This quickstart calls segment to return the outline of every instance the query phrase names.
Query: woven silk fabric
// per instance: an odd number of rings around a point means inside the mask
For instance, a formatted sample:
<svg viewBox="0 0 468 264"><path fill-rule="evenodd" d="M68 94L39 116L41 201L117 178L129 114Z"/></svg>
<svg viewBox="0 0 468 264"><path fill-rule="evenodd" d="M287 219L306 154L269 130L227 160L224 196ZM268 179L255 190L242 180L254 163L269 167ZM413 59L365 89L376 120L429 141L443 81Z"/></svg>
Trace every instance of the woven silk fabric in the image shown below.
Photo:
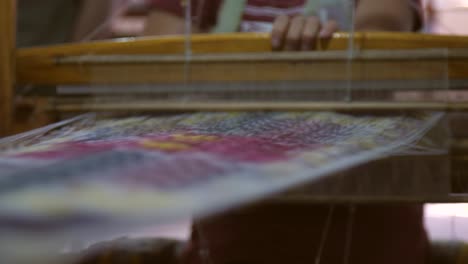
<svg viewBox="0 0 468 264"><path fill-rule="evenodd" d="M102 221L129 219L166 219L176 216L202 213L245 202L282 190L292 185L312 181L322 176L389 154L415 142L440 118L440 114L423 114L393 117L358 117L333 113L316 112L282 113L206 113L190 114L167 117L137 117L103 120L86 118L41 134L22 138L15 148L4 144L5 150L0 156L0 226L3 219L9 219L8 224L15 226L13 219L17 218L30 223L62 220L63 224Z"/></svg>
<svg viewBox="0 0 468 264"><path fill-rule="evenodd" d="M335 172L387 155L405 151L416 144L432 126L440 120L442 115L438 113L422 113L410 115L378 117L374 116L355 116L323 112L274 112L270 113L201 113L162 117L134 117L115 119L98 119L86 116L0 141L0 219L0 256L24 257L26 252L52 252L61 248L70 236L78 240L98 240L113 230L124 231L136 226L153 225L191 216L212 213L259 199L302 183L311 182Z"/></svg>
<svg viewBox="0 0 468 264"><path fill-rule="evenodd" d="M390 154L405 150L419 142L424 135L443 116L438 113L423 113L399 116L355 116L324 112L271 112L267 113L200 113L161 117L142 116L138 117L98 119L93 116L85 116L0 141L0 233L0 255L9 257L14 260L30 251L32 257L59 249L72 237L78 240L97 240L116 230L123 232L137 226L153 225L191 216L212 213L271 195L295 185L313 181L330 174Z"/></svg>

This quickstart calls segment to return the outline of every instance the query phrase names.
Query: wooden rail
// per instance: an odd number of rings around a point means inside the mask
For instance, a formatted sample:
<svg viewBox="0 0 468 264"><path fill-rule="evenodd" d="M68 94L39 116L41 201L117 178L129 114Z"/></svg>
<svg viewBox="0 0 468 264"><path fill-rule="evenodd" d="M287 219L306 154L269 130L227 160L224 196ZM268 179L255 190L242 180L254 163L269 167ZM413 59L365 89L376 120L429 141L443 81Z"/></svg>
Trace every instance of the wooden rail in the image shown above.
<svg viewBox="0 0 468 264"><path fill-rule="evenodd" d="M173 82L185 81L184 68L187 64L183 55L185 39L181 36L134 39L127 39L79 44L69 44L35 48L19 49L17 56L18 70L17 75L19 84L64 84L115 83L123 84ZM193 35L192 40L193 56L189 79L193 81L287 80L322 80L343 79L350 77L345 73L347 58L346 53L271 53L269 34L242 34L205 35ZM443 73L452 79L461 79L468 78L468 66L467 51L454 51L454 49L468 48L468 37L438 36L419 34L397 33L357 33L354 40L355 46L359 51L377 50L387 50L379 53L357 52L357 57L352 69L354 79L416 79L426 79ZM337 33L330 41L319 41L318 51L344 51L347 47L349 36L344 33ZM421 51L421 49L432 49L432 51ZM410 52L397 50L412 50L414 54Z"/></svg>
<svg viewBox="0 0 468 264"><path fill-rule="evenodd" d="M0 38L0 136L5 135L8 133L11 126L13 111L13 101L15 69L15 62L16 28L15 26L16 22L16 0L2 0L0 3L0 31L2 35Z"/></svg>
<svg viewBox="0 0 468 264"><path fill-rule="evenodd" d="M339 111L359 113L360 112L375 112L426 111L468 112L468 103L435 103L417 102L414 103L408 102L317 102L234 102L224 101L212 102L208 101L204 102L184 102L183 100L179 102L157 101L132 101L130 102L91 102L87 101L70 103L57 101L50 110L57 110L61 112L125 112L177 112L200 111Z"/></svg>

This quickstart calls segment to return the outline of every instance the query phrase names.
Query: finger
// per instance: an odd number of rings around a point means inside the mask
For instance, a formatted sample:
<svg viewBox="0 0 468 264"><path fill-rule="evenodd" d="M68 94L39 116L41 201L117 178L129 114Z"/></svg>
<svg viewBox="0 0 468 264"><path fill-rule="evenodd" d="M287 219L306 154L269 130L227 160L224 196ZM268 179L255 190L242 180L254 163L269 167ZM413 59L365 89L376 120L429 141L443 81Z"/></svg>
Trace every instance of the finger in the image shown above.
<svg viewBox="0 0 468 264"><path fill-rule="evenodd" d="M313 16L309 17L307 17L303 31L302 35L301 50L312 50L316 48L316 40L319 33L321 27L320 22L320 21L317 17Z"/></svg>
<svg viewBox="0 0 468 264"><path fill-rule="evenodd" d="M337 22L333 20L330 20L326 23L325 23L320 31L319 36L321 38L328 39L332 37L334 33L338 31L339 29L338 23Z"/></svg>
<svg viewBox="0 0 468 264"><path fill-rule="evenodd" d="M276 18L273 25L273 29L271 35L271 43L274 50L280 50L284 42L284 39L286 35L288 28L290 20L288 16L284 15L281 15Z"/></svg>
<svg viewBox="0 0 468 264"><path fill-rule="evenodd" d="M294 50L298 50L300 47L300 43L302 38L302 34L304 29L306 19L302 16L297 16L293 18L292 17L286 37L286 42L285 49L290 51Z"/></svg>

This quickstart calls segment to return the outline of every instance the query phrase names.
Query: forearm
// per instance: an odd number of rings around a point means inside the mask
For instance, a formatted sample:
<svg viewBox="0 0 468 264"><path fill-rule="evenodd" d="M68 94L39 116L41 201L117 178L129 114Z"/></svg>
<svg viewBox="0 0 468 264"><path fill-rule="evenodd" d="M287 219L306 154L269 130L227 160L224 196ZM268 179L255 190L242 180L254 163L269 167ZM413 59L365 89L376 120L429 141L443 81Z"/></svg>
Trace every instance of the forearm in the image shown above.
<svg viewBox="0 0 468 264"><path fill-rule="evenodd" d="M105 25L109 18L110 18L112 6L112 0L82 0L81 9L78 15L75 26L74 32L72 36L72 41L78 41L82 40L86 38L101 26ZM98 33L94 38L102 38L109 37L105 34L109 31L104 30Z"/></svg>
<svg viewBox="0 0 468 264"><path fill-rule="evenodd" d="M356 10L356 15L355 26L357 31L412 31L416 28L418 19L416 10L412 7L409 0L361 0Z"/></svg>
<svg viewBox="0 0 468 264"><path fill-rule="evenodd" d="M153 10L149 15L147 21L144 33L144 35L149 36L167 35L184 34L186 30L186 26L185 19L182 17L174 15L168 12L164 11ZM192 28L192 33L200 33L201 31L197 26L193 25Z"/></svg>
<svg viewBox="0 0 468 264"><path fill-rule="evenodd" d="M388 14L383 14L379 16L378 14L374 14L362 17L356 19L355 24L357 31L394 31L409 32L413 31L414 25L413 27L413 22L409 21L401 21L397 18L393 16L389 16Z"/></svg>

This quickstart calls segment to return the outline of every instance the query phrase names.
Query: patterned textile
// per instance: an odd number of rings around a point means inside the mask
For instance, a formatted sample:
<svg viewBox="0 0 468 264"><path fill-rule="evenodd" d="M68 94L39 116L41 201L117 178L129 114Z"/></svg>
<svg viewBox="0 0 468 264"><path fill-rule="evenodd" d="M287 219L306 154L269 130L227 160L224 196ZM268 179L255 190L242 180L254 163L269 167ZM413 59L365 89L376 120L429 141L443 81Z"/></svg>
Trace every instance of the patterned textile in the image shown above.
<svg viewBox="0 0 468 264"><path fill-rule="evenodd" d="M394 117L354 116L323 112L272 112L268 113L201 113L162 117L134 117L119 119L98 119L88 116L1 141L0 166L0 232L13 234L19 243L26 241L33 247L36 241L28 236L34 234L40 240L45 233L49 241L66 241L67 234L79 238L98 237L117 228L169 221L175 218L210 213L266 196L298 184L315 180L322 176L406 149L417 142L441 117L441 113L423 113ZM0 251L13 248L5 235L0 237ZM24 234L25 240L18 239L18 234Z"/></svg>

